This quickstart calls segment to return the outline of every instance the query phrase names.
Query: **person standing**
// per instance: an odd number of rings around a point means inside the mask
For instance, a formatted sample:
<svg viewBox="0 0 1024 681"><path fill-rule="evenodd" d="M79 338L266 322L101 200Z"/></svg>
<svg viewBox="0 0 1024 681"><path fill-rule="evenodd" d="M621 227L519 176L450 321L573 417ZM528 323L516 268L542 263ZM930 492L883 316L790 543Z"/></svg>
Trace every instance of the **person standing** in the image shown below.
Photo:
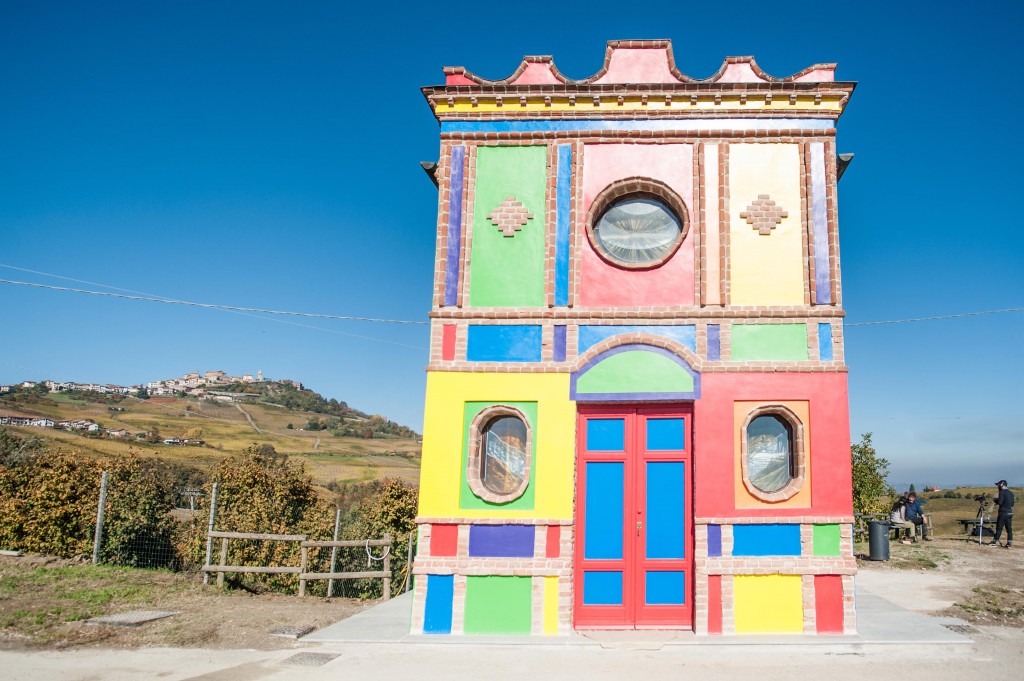
<svg viewBox="0 0 1024 681"><path fill-rule="evenodd" d="M1000 480L996 485L998 492L995 502L998 507L995 535L993 541L989 542L989 545L998 545L999 539L1005 527L1007 534L1007 542L1004 548L1011 548L1013 537L1012 521L1013 513L1013 507L1015 499L1013 494L1008 488L1006 480Z"/></svg>

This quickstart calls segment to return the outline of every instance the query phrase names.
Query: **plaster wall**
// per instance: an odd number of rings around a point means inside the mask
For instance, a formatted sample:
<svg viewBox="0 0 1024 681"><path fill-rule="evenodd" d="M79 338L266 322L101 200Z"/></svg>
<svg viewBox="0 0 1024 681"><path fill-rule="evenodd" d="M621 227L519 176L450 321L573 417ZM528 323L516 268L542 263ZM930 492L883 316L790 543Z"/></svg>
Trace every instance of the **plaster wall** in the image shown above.
<svg viewBox="0 0 1024 681"><path fill-rule="evenodd" d="M730 250L730 272L731 304L736 305L804 305L804 273L802 236L803 214L803 201L800 188L801 180L800 147L795 144L731 144L729 148L728 184L729 188ZM760 195L766 195L788 215L767 235L762 234L739 214L747 212Z"/></svg>
<svg viewBox="0 0 1024 681"><path fill-rule="evenodd" d="M577 229L586 232L586 216L597 195L612 183L630 177L645 177L661 181L677 193L687 207L687 234L674 255L664 265L648 270L626 270L610 264L600 257L586 237L582 238L579 255L580 269L579 300L583 306L661 306L694 304L694 282L693 161L693 146L688 144L647 145L643 144L587 144L583 152L583 209L577 217Z"/></svg>

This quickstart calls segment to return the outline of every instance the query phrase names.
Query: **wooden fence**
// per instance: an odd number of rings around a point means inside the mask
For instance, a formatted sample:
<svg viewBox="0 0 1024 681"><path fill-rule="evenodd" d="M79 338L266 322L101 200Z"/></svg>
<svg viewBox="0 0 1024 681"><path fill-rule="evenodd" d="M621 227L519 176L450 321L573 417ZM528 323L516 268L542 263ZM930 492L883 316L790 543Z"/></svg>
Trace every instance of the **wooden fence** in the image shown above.
<svg viewBox="0 0 1024 681"><path fill-rule="evenodd" d="M305 596L307 581L323 580L381 578L383 582L383 595L385 600L391 598L391 576L390 553L392 544L390 535L386 534L383 539L375 540L309 541L306 535L291 535L209 531L206 536L210 543L215 539L221 539L220 561L218 565L205 564L202 570L206 573L217 573L217 586L223 587L226 573L269 574L295 574L298 578L298 596ZM299 542L301 551L300 566L236 566L227 564L228 550L228 543L230 539L293 542ZM354 548L363 546L367 549L384 547L383 563L383 569L379 571L351 572L335 572L313 573L307 571L310 548Z"/></svg>

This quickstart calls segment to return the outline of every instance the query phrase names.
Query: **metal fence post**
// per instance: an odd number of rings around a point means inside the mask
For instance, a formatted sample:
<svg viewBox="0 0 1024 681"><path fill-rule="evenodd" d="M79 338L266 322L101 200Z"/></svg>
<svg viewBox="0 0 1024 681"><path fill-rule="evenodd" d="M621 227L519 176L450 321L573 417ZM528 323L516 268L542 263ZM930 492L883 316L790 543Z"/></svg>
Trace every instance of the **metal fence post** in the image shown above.
<svg viewBox="0 0 1024 681"><path fill-rule="evenodd" d="M333 541L337 542L339 539L341 512L341 508L336 508L335 522L333 536ZM334 546L331 550L331 560L329 572L333 573L335 572L338 547ZM334 585L335 581L333 578L328 581L327 592L327 598L333 598Z"/></svg>
<svg viewBox="0 0 1024 681"><path fill-rule="evenodd" d="M108 480L108 472L103 470L101 480L101 485L94 539L92 562L96 566L99 562L100 549L102 542L102 535Z"/></svg>
<svg viewBox="0 0 1024 681"><path fill-rule="evenodd" d="M210 503L210 511L208 523L208 527L206 547L205 567L209 567L211 563L212 552L213 548L213 538L211 534L214 530L217 503L218 483L214 482L212 488ZM210 580L210 572L204 572L203 581L204 585L208 585Z"/></svg>

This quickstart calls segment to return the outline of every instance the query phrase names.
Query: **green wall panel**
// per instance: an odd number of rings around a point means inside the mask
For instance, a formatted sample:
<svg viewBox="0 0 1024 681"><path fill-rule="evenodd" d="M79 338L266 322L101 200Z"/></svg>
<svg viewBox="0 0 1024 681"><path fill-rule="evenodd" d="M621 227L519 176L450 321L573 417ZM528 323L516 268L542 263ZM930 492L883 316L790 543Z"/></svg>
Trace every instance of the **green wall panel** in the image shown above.
<svg viewBox="0 0 1024 681"><path fill-rule="evenodd" d="M532 431L532 446L529 483L522 496L510 502L499 504L484 501L474 494L468 484L466 476L468 457L470 426L474 418L484 409L499 404L498 402L466 402L464 410L464 415L461 477L460 486L460 509L492 509L496 508L518 510L530 510L534 508L537 462L537 445L539 436L537 428L537 402L501 402L500 404L517 408L526 416Z"/></svg>
<svg viewBox="0 0 1024 681"><path fill-rule="evenodd" d="M470 265L470 306L544 306L545 224L545 201L547 178L547 146L482 147L477 149L472 242ZM518 200L534 216L512 237L506 237L486 216L510 196Z"/></svg>
<svg viewBox="0 0 1024 681"><path fill-rule="evenodd" d="M799 361L808 359L806 324L733 324L731 328L732 340L732 359L737 361L754 360L782 360Z"/></svg>
<svg viewBox="0 0 1024 681"><path fill-rule="evenodd" d="M466 634L529 634L531 630L532 602L532 581L531 577L505 576L468 576L466 585L464 630Z"/></svg>
<svg viewBox="0 0 1024 681"><path fill-rule="evenodd" d="M840 556L840 527L836 524L828 524L826 525L815 525L813 532L813 555L818 556Z"/></svg>
<svg viewBox="0 0 1024 681"><path fill-rule="evenodd" d="M576 393L642 393L665 392L691 392L694 388L694 378L679 365L668 358L652 352L638 351L627 351L608 357L579 377Z"/></svg>

